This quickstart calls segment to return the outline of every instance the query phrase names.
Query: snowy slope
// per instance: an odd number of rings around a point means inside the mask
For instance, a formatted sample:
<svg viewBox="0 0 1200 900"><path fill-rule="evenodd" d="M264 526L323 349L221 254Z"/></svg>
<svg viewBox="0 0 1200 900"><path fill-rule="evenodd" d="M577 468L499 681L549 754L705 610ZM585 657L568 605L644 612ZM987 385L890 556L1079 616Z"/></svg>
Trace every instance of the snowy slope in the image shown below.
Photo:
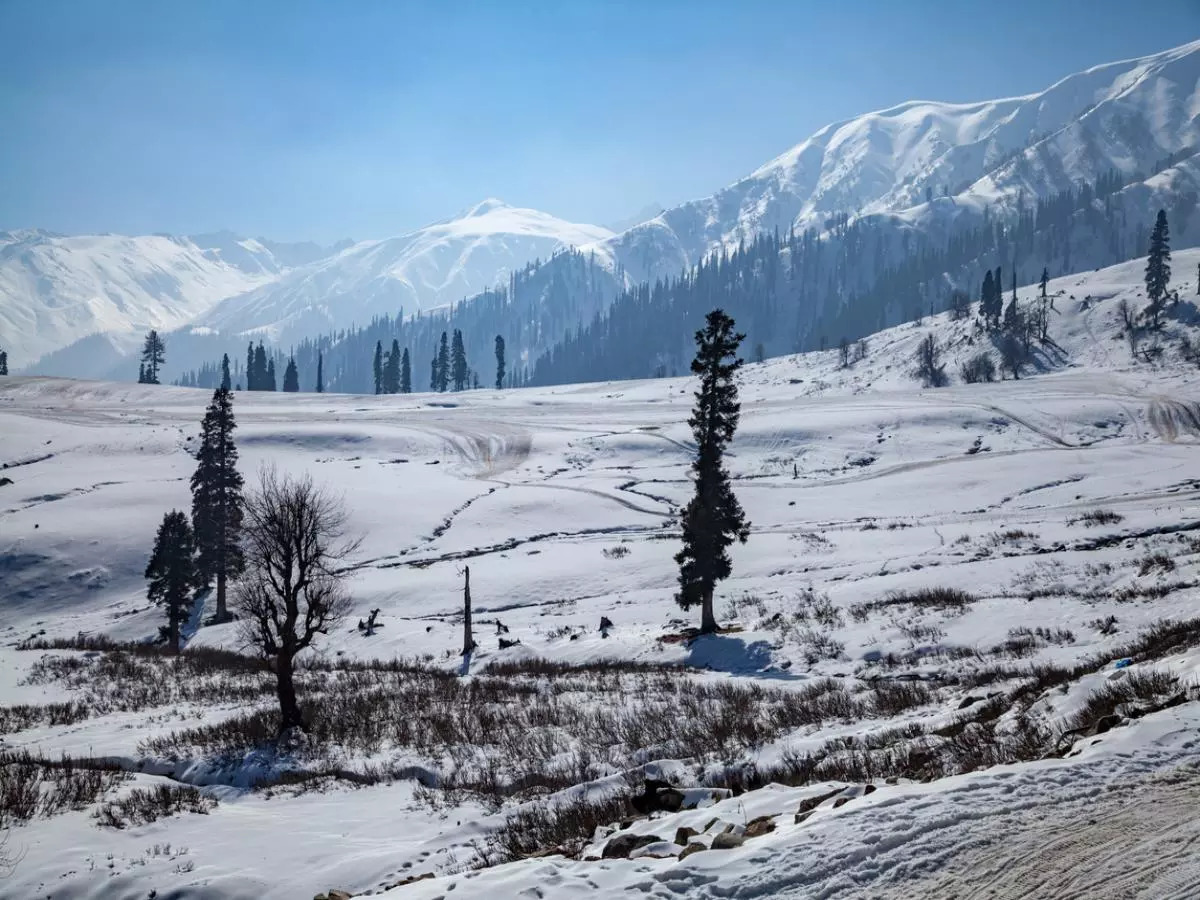
<svg viewBox="0 0 1200 900"><path fill-rule="evenodd" d="M701 682L803 691L824 678L867 693L877 678L931 679L932 699L897 716L835 717L718 758L664 761L673 779L701 780L705 766L775 763L791 752L827 752L828 742L954 722L971 690L949 678L994 666L1109 659L1158 620L1192 618L1200 592L1200 544L1188 533L1151 533L1165 526L1193 527L1200 515L1195 469L1200 373L1174 351L1187 326L1172 320L1158 365L1133 360L1117 330L1117 304L1142 304L1140 267L1135 263L1055 280L1051 333L1063 352L1041 359L1047 374L1001 383L923 389L910 377L911 354L924 333L935 333L954 363L982 346L969 324L939 317L872 336L866 359L840 369L835 351L776 359L744 369L742 421L728 461L753 527L749 543L733 548L734 576L719 587L718 617L739 630L688 645L667 639L696 616L674 606L674 513L688 495L690 379L431 396L237 395L242 471L267 463L312 475L344 496L363 545L351 583L355 618L380 607L384 627L368 639L350 625L328 636L327 659L430 655L436 666L458 667L461 566L470 563L480 650L470 665L477 676L488 662L540 656L574 663L606 658L696 665ZM999 766L931 782L884 784L837 809L831 799L801 824L792 819L803 800L844 784L770 785L698 810L634 823L634 833L673 836L677 827L778 816L776 831L735 850L595 863L552 855L465 874L478 845L505 817L463 796L430 807L408 781L356 789L335 783L315 792L258 793L200 756L167 763L138 749L145 738L234 716L245 704L151 708L23 729L0 736L5 748L114 756L136 769L139 787L170 783L159 771L201 784L222 802L207 815L181 814L121 830L99 827L87 809L34 820L12 831L24 858L0 895L76 898L167 896L296 898L335 887L377 892L407 876L433 875L388 897L620 896L965 897L1003 869L1001 897L1095 896L1097 878L1129 880L1128 897L1193 897L1200 878L1184 849L1195 836L1196 775L1174 768L1192 761L1200 708L1192 701L1115 728L1066 759ZM142 573L153 532L165 509L187 507L192 447L207 393L180 389L16 377L0 380L5 485L0 488L0 702L37 704L71 699L71 689L27 678L40 653L12 647L30 634L102 633L128 640L154 635L161 615L145 603ZM853 605L932 585L967 589L977 598L959 612L872 612L860 621ZM1031 712L1050 728L1078 710L1087 692L1121 677L1108 665L1038 699ZM1071 632L1016 659L994 649L1020 627ZM450 763L394 747L365 760L347 751L340 765L403 763L438 772ZM1194 685L1200 661L1194 648L1133 669L1161 669ZM810 588L833 604L832 622L792 621ZM1191 298L1200 250L1177 252L1175 287ZM192 645L233 645L232 628L202 627ZM1080 524L1079 515L1101 508L1121 518L1100 528ZM625 782L599 759L595 791ZM842 649L812 657L814 631ZM496 618L521 645L498 650ZM1118 624L1110 635L1092 624L1111 614ZM890 653L908 661L886 669L876 661ZM264 761L258 750L240 763L250 772ZM1060 871L1079 886L1056 893ZM1109 847L1098 870L1088 848ZM603 615L615 624L606 637L595 628Z"/></svg>
<svg viewBox="0 0 1200 900"><path fill-rule="evenodd" d="M224 232L190 237L98 235L64 236L33 230L0 233L0 345L9 352L10 368L19 368L90 335L105 333L123 347L132 335L153 327L166 332L190 322L220 301L267 282L292 267L325 256L328 250L311 244L273 244ZM78 349L81 364L93 357L87 346Z"/></svg>
<svg viewBox="0 0 1200 900"><path fill-rule="evenodd" d="M674 208L608 242L611 251L635 280L673 274L719 246L732 246L762 230L823 227L829 217L908 213L909 221L929 230L966 209L979 212L988 204L1013 209L1089 181L1109 170L1149 175L1156 160L1189 147L1200 152L1200 40L1152 56L1098 66L1066 78L1041 93L968 105L915 101L827 126L727 189ZM927 190L935 202L926 203Z"/></svg>
<svg viewBox="0 0 1200 900"><path fill-rule="evenodd" d="M261 332L274 337L294 336L370 322L373 316L403 311L408 314L444 306L507 282L509 273L538 258L545 259L561 248L595 243L612 236L606 228L570 223L539 211L514 207L489 198L455 217L398 237L360 242L327 259L299 269L248 294L228 300L198 319L195 324L227 333Z"/></svg>

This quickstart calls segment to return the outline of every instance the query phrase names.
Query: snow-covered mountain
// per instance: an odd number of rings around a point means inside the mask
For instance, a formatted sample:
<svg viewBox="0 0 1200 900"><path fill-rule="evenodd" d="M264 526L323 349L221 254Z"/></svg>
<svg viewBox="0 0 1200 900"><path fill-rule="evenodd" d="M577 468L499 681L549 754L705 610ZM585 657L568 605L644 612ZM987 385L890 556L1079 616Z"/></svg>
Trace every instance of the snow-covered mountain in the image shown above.
<svg viewBox="0 0 1200 900"><path fill-rule="evenodd" d="M633 281L676 274L719 246L733 246L763 230L823 228L837 216L901 215L908 227L936 232L961 215L1023 208L1115 169L1125 177L1153 175L1161 160L1174 154L1189 174L1180 189L1193 190L1197 180L1196 152L1200 151L1200 40L1147 57L1101 65L1067 77L1039 94L968 104L915 101L827 126L736 183L712 195L677 206L607 243Z"/></svg>
<svg viewBox="0 0 1200 900"><path fill-rule="evenodd" d="M724 190L660 213L620 233L489 200L448 220L399 236L333 248L288 248L220 233L192 238L34 238L33 263L11 235L0 249L0 337L16 366L95 331L163 327L240 339L248 332L283 342L370 321L375 315L438 309L506 281L510 272L566 246L581 247L608 268L605 297L625 285L677 275L719 247L730 248L762 231L818 233L823 245L788 296L803 294L806 321L793 323L769 352L786 352L818 341L899 322L955 287L971 287L982 266L1017 268L1025 279L1048 267L1052 276L1112 264L1141 253L1156 209L1169 209L1175 248L1200 244L1200 217L1192 215L1200 197L1200 40L1152 56L1096 66L1028 96L967 104L915 101L830 125ZM1047 221L1019 248L1005 232L976 256L947 261L943 285L926 279L901 296L866 298L883 272L922 251L941 254L953 238L996 222L1009 229L1020 213L1116 172L1118 187ZM524 329L542 343L520 348L531 360L597 310L566 295L554 329ZM83 375L73 350L38 365L38 371ZM96 372L133 371L108 342L92 342L110 356ZM114 247L69 257L65 247L106 242Z"/></svg>
<svg viewBox="0 0 1200 900"><path fill-rule="evenodd" d="M545 259L560 249L603 241L614 236L606 227L572 223L532 209L512 207L496 199L487 199L457 216L396 237L359 242L330 257L296 269L277 280L216 306L198 319L196 325L224 333L262 332L276 339L369 322L374 315L435 309L507 282L509 273L536 259Z"/></svg>
<svg viewBox="0 0 1200 900"><path fill-rule="evenodd" d="M262 284L295 266L329 253L315 245L272 244L227 233L181 237L165 235L127 236L109 234L66 236L39 230L0 232L0 343L8 353L11 367L20 367L84 338L103 332L123 344L122 337L151 328L170 330L184 326L222 300Z"/></svg>

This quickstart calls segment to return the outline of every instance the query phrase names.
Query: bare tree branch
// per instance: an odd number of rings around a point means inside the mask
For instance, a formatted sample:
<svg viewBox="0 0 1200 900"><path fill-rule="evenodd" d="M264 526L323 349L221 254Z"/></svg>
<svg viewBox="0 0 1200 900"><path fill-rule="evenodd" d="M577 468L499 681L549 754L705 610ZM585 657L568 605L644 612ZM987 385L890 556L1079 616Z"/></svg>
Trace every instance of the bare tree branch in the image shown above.
<svg viewBox="0 0 1200 900"><path fill-rule="evenodd" d="M292 675L295 657L347 616L352 602L344 587L345 567L341 564L358 550L361 541L346 536L348 516L342 501L315 484L307 474L297 477L282 476L271 466L260 471L259 485L246 499L243 526L246 573L235 589L233 601L240 615L240 634L243 644L268 660L277 676L282 719L281 731L304 725L295 697Z"/></svg>

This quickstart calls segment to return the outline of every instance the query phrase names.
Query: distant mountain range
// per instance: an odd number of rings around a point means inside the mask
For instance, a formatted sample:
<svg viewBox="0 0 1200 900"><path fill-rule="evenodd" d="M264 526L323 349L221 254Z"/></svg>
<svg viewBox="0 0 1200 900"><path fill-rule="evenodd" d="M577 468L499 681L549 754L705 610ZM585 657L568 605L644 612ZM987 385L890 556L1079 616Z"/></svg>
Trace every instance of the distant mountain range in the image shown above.
<svg viewBox="0 0 1200 900"><path fill-rule="evenodd" d="M1200 245L1200 223L1193 214L1200 183L1200 49L1199 41L1147 57L1102 65L1068 77L1037 94L972 104L916 101L830 125L731 186L668 210L647 209L619 233L488 200L454 218L396 238L323 248L312 245L277 245L227 234L190 237L62 237L34 231L0 235L0 345L9 348L11 364L19 367L94 332L134 334L148 327L202 334L219 333L240 350L249 336L282 343L367 322L377 315L436 310L505 282L524 265L573 245L605 272L606 286L588 274L588 297L612 295L639 283L675 277L718 249L732 250L764 232L804 233L823 246L826 260L802 291L805 310L775 350L794 350L832 320L847 321L846 304L870 302L880 307L853 311L865 321L889 323L933 302L928 298L882 298L872 293L881 274L917 253L941 251L957 235L984 228L1013 229L1020 218L1081 188L1115 178L1117 189L1084 203L1029 247L997 243L1005 263L1031 274L1046 265L1053 274L1110 264L1141 252L1153 213L1160 206L1171 209L1174 246ZM36 370L78 375L106 371L125 351L130 338L94 338L70 351L59 352L35 365ZM538 328L536 342L519 349L530 360L562 336ZM592 301L570 306L580 325L599 312ZM975 276L970 267L945 274L947 285Z"/></svg>

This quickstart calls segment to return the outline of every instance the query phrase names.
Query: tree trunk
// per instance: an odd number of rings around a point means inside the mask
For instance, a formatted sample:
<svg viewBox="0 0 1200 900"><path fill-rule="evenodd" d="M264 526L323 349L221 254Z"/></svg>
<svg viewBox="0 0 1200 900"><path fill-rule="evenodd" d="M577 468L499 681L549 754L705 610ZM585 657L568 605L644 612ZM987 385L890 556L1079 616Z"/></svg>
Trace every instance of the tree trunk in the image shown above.
<svg viewBox="0 0 1200 900"><path fill-rule="evenodd" d="M464 590L464 642L462 655L465 656L472 652L476 647L472 634L471 601L469 567L465 567L464 572L465 577Z"/></svg>
<svg viewBox="0 0 1200 900"><path fill-rule="evenodd" d="M216 606L215 619L216 623L222 623L229 620L226 603L226 589L227 577L223 564L217 573L216 598Z"/></svg>
<svg viewBox="0 0 1200 900"><path fill-rule="evenodd" d="M168 625L168 631L169 649L172 654L178 655L180 652L180 629L179 622L172 617Z"/></svg>
<svg viewBox="0 0 1200 900"><path fill-rule="evenodd" d="M713 609L713 602L714 588L708 585L704 590L702 596L702 620L700 634L714 634L717 630L717 623L714 616Z"/></svg>
<svg viewBox="0 0 1200 900"><path fill-rule="evenodd" d="M277 693L280 705L281 716L280 729L281 734L291 728L297 727L303 730L305 725L297 702L293 678L294 672L292 655L280 653L276 659Z"/></svg>

